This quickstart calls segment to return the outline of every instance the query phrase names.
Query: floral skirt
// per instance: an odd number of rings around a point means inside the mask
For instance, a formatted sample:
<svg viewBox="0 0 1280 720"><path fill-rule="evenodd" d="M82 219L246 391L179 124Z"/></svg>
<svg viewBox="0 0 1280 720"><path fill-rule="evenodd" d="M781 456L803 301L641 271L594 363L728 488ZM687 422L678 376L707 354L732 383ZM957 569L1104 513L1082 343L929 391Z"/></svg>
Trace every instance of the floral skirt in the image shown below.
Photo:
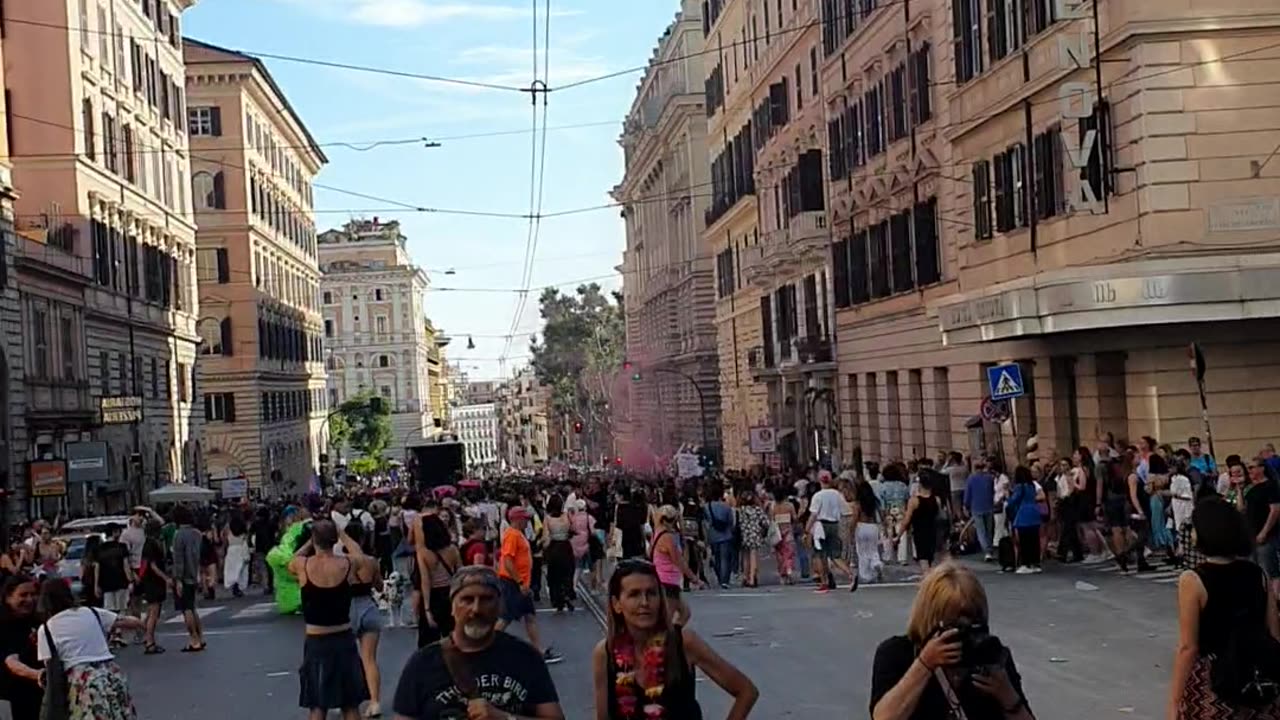
<svg viewBox="0 0 1280 720"><path fill-rule="evenodd" d="M1280 720L1280 702L1267 707L1258 709L1233 707L1219 699L1212 689L1210 672L1211 659L1206 656L1199 657L1193 666L1177 714L1178 720Z"/></svg>
<svg viewBox="0 0 1280 720"><path fill-rule="evenodd" d="M131 697L126 676L114 660L79 664L67 670L70 714L71 720L136 720L137 715Z"/></svg>

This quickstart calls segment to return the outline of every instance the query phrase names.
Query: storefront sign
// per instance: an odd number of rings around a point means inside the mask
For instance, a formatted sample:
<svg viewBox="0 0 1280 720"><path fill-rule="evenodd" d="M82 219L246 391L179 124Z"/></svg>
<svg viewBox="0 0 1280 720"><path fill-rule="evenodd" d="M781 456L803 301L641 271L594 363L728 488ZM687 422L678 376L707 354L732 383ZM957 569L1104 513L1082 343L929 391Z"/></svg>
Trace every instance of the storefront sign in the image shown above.
<svg viewBox="0 0 1280 720"><path fill-rule="evenodd" d="M1039 307L1042 315L1109 309L1199 303L1233 302L1241 299L1237 275L1225 273L1190 273L1186 274L1120 278L1092 281L1084 281L1044 287L1039 290Z"/></svg>
<svg viewBox="0 0 1280 720"><path fill-rule="evenodd" d="M67 465L65 460L34 460L28 462L28 478L31 497L54 497L66 495L68 482L67 471Z"/></svg>
<svg viewBox="0 0 1280 720"><path fill-rule="evenodd" d="M103 425L138 423L142 421L143 413L143 402L141 397L135 396L107 396L101 398L100 405Z"/></svg>
<svg viewBox="0 0 1280 720"><path fill-rule="evenodd" d="M963 328L1015 320L1022 317L1035 315L1034 290L1016 290L989 296L975 298L951 305L944 306L939 309L940 322L943 332Z"/></svg>
<svg viewBox="0 0 1280 720"><path fill-rule="evenodd" d="M1096 195L1085 171L1094 153L1104 150L1099 145L1099 133L1096 127L1080 133L1065 131L1059 134L1068 166L1079 172L1067 174L1074 177L1077 187L1069 190L1068 203L1072 211L1087 211L1093 214L1105 214L1105 205ZM1058 94L1061 114L1064 119L1076 120L1078 125L1094 117L1098 100L1094 81L1072 81L1061 83ZM1086 23L1078 23L1072 28L1080 28L1077 32L1065 31L1058 36L1059 67L1068 71L1091 69L1094 63L1092 36ZM1090 18L1081 0L1054 0L1057 19L1068 22Z"/></svg>
<svg viewBox="0 0 1280 720"><path fill-rule="evenodd" d="M66 444L66 450L68 470L68 481L72 483L91 482L104 482L110 479L107 457L107 446L105 442L99 441L86 441Z"/></svg>
<svg viewBox="0 0 1280 720"><path fill-rule="evenodd" d="M1212 204L1209 209L1209 231L1214 232L1242 232L1280 228L1280 197L1264 197L1233 200Z"/></svg>

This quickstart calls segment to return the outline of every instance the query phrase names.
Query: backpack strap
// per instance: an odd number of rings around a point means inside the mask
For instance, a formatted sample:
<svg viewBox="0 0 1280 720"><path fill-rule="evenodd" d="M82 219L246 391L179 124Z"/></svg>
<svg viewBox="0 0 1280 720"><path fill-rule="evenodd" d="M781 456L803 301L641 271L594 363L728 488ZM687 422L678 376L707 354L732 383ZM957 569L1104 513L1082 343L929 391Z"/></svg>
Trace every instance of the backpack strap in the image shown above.
<svg viewBox="0 0 1280 720"><path fill-rule="evenodd" d="M479 697L478 687L460 650L455 646L451 637L446 637L440 642L443 659L447 670L454 684L468 701Z"/></svg>

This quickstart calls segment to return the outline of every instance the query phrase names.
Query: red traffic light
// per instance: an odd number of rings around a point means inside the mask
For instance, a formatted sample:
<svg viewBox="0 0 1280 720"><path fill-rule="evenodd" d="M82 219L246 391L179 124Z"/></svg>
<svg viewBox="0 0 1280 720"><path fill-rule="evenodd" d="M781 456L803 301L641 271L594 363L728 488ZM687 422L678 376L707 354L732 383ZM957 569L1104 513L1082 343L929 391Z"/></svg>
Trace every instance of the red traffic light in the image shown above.
<svg viewBox="0 0 1280 720"><path fill-rule="evenodd" d="M617 465L621 465L623 461L623 459L619 456L620 457L615 457L615 464Z"/></svg>
<svg viewBox="0 0 1280 720"><path fill-rule="evenodd" d="M573 423L574 433L581 434L583 430L583 423L579 421Z"/></svg>

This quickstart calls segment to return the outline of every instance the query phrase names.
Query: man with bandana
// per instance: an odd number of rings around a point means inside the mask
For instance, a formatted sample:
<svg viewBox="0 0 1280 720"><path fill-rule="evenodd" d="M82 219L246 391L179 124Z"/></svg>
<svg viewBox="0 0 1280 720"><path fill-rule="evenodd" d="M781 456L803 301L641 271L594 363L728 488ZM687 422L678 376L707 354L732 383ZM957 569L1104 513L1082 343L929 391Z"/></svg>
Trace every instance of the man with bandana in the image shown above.
<svg viewBox="0 0 1280 720"><path fill-rule="evenodd" d="M497 629L502 610L502 585L492 567L470 566L460 569L452 579L450 587L451 608L456 627L450 636L416 651L403 668L394 697L395 720L564 720L553 680L540 653L530 644Z"/></svg>

